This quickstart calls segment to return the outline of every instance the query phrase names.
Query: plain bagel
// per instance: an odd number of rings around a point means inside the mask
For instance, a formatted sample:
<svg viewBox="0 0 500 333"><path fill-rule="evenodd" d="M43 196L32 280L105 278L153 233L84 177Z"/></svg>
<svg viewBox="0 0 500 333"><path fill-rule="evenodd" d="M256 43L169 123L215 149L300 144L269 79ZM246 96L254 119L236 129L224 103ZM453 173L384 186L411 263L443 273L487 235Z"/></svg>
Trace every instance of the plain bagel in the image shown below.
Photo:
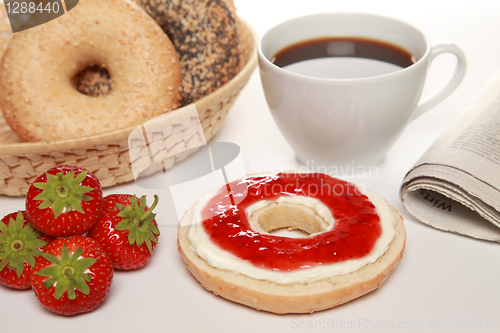
<svg viewBox="0 0 500 333"><path fill-rule="evenodd" d="M74 9L57 19L31 29L17 33L13 36L3 58L0 80L0 103L5 119L15 133L24 141L49 141L88 136L140 123L179 107L181 75L178 55L168 37L154 21L131 0L81 0ZM77 90L78 82L74 82L75 76L90 66L105 69L109 75L111 88L108 94L97 97L91 97Z"/></svg>
<svg viewBox="0 0 500 333"><path fill-rule="evenodd" d="M406 234L402 218L393 207L384 200L379 199L387 205L388 212L393 216L395 221L394 228L395 234L384 253L373 262L369 263L354 271L306 283L278 283L266 280L253 278L240 272L216 268L198 255L188 235L190 231L193 214L196 214L196 204L188 210L180 222L178 233L178 249L188 269L204 288L231 301L249 306L256 309L280 314L287 313L309 313L326 309L342 304L379 288L391 273L402 258L405 246ZM308 227L298 224L291 227L304 230ZM268 226L264 229L274 229Z"/></svg>

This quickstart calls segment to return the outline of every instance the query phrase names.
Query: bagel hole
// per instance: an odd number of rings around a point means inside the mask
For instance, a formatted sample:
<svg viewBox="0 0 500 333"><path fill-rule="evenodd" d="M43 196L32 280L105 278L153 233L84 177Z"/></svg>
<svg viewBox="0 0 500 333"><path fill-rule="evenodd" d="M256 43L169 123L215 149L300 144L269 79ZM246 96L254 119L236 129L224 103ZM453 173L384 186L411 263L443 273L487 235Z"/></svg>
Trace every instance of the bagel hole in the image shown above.
<svg viewBox="0 0 500 333"><path fill-rule="evenodd" d="M294 238L302 238L307 237L310 235L309 234L301 230L297 229L284 228L280 228L269 232L269 234L276 236Z"/></svg>
<svg viewBox="0 0 500 333"><path fill-rule="evenodd" d="M108 95L112 91L111 82L111 78L109 73L104 66L94 65L89 65L80 71L74 76L72 80L72 84L76 90L85 95L93 97L96 97Z"/></svg>
<svg viewBox="0 0 500 333"><path fill-rule="evenodd" d="M261 230L272 235L297 238L306 237L313 234L326 231L324 220L315 213L313 209L299 205L289 204L280 204L276 203L253 213L251 219L256 227Z"/></svg>

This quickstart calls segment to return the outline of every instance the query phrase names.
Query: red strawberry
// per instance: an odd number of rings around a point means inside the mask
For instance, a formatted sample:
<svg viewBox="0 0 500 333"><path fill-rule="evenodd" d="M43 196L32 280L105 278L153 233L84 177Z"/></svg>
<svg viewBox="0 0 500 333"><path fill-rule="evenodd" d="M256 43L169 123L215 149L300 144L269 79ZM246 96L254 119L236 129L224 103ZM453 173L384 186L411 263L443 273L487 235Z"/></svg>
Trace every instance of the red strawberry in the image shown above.
<svg viewBox="0 0 500 333"><path fill-rule="evenodd" d="M82 168L62 165L51 169L37 178L29 188L26 199L26 210L28 218L36 229L46 234L58 237L83 234L89 230L98 220L102 212L102 192L100 183L94 175Z"/></svg>
<svg viewBox="0 0 500 333"><path fill-rule="evenodd" d="M82 236L72 236L65 238L60 238L46 245L44 252L37 260L31 278L33 289L37 298L44 307L56 313L69 316L94 310L104 299L107 295L112 282L113 270L111 261L95 240Z"/></svg>
<svg viewBox="0 0 500 333"><path fill-rule="evenodd" d="M18 212L9 214L2 219L0 223L0 284L17 289L27 289L31 287L31 283L30 278L32 269L35 265L36 259L41 253L42 248L50 241L54 240L54 238L43 234L35 229L24 216L23 212Z"/></svg>
<svg viewBox="0 0 500 333"><path fill-rule="evenodd" d="M158 196L155 194L155 200L151 208L146 207L146 196L142 196L139 201L134 194L134 196L126 194L115 194L104 197L104 211L99 221L91 230L88 235L98 241L111 259L115 268L127 270L135 269L144 266L150 259L156 247L158 238L160 233L155 218L156 214L151 213L158 203Z"/></svg>

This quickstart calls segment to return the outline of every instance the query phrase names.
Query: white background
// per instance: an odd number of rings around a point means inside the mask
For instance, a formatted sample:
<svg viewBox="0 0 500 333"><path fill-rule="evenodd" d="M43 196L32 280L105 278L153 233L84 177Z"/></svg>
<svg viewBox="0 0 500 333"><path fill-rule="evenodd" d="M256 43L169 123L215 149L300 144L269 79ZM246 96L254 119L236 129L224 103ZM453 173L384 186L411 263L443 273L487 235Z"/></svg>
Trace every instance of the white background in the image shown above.
<svg viewBox="0 0 500 333"><path fill-rule="evenodd" d="M161 203L157 217L162 233L156 255L145 268L131 272L116 272L109 296L101 306L91 313L68 318L49 313L37 302L31 290L17 291L0 287L0 306L1 332L25 332L32 330L44 332L259 332L338 331L345 331L464 332L500 331L500 245L436 230L422 224L409 215L401 204L398 192L403 176L417 160L498 70L500 65L500 1L470 0L346 0L342 1L328 0L235 0L239 15L251 23L259 35L283 20L311 13L342 11L356 11L380 14L405 20L423 30L431 41L451 40L462 48L468 58L468 71L462 84L450 97L411 124L375 172L369 175L345 178L355 181L380 194L395 206L404 218L408 235L404 258L382 288L363 297L336 308L309 315L277 315L261 312L227 301L204 290L185 268L176 246L176 216L167 190L159 191ZM299 167L292 151L280 134L269 114L257 70L236 102L215 140L233 142L241 146L247 173ZM428 93L445 81L453 70L454 58L443 55L436 60L431 68L424 93ZM24 207L23 199L2 197L0 201L0 216ZM153 190L143 190L133 183L105 190L105 194L120 193L153 194Z"/></svg>

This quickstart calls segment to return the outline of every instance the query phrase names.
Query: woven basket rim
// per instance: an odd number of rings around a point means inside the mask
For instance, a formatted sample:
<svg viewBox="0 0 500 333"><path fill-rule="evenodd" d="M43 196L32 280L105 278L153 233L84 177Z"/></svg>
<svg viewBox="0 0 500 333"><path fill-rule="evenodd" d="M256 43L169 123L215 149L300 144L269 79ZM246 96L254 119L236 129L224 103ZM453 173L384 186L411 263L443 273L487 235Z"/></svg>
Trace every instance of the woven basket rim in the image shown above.
<svg viewBox="0 0 500 333"><path fill-rule="evenodd" d="M128 136L134 129L141 125L140 123L116 130L79 138L50 141L10 143L0 143L0 155L39 154L57 151L87 148L90 146L102 145L117 142ZM209 106L227 94L238 85L240 81L245 80L253 72L257 65L257 49L258 36L256 32L250 24L243 19L238 17L238 22L249 31L253 39L252 49L244 67L229 81L224 85L212 93L200 99L194 103L197 109L200 110ZM170 112L176 112L176 110Z"/></svg>

